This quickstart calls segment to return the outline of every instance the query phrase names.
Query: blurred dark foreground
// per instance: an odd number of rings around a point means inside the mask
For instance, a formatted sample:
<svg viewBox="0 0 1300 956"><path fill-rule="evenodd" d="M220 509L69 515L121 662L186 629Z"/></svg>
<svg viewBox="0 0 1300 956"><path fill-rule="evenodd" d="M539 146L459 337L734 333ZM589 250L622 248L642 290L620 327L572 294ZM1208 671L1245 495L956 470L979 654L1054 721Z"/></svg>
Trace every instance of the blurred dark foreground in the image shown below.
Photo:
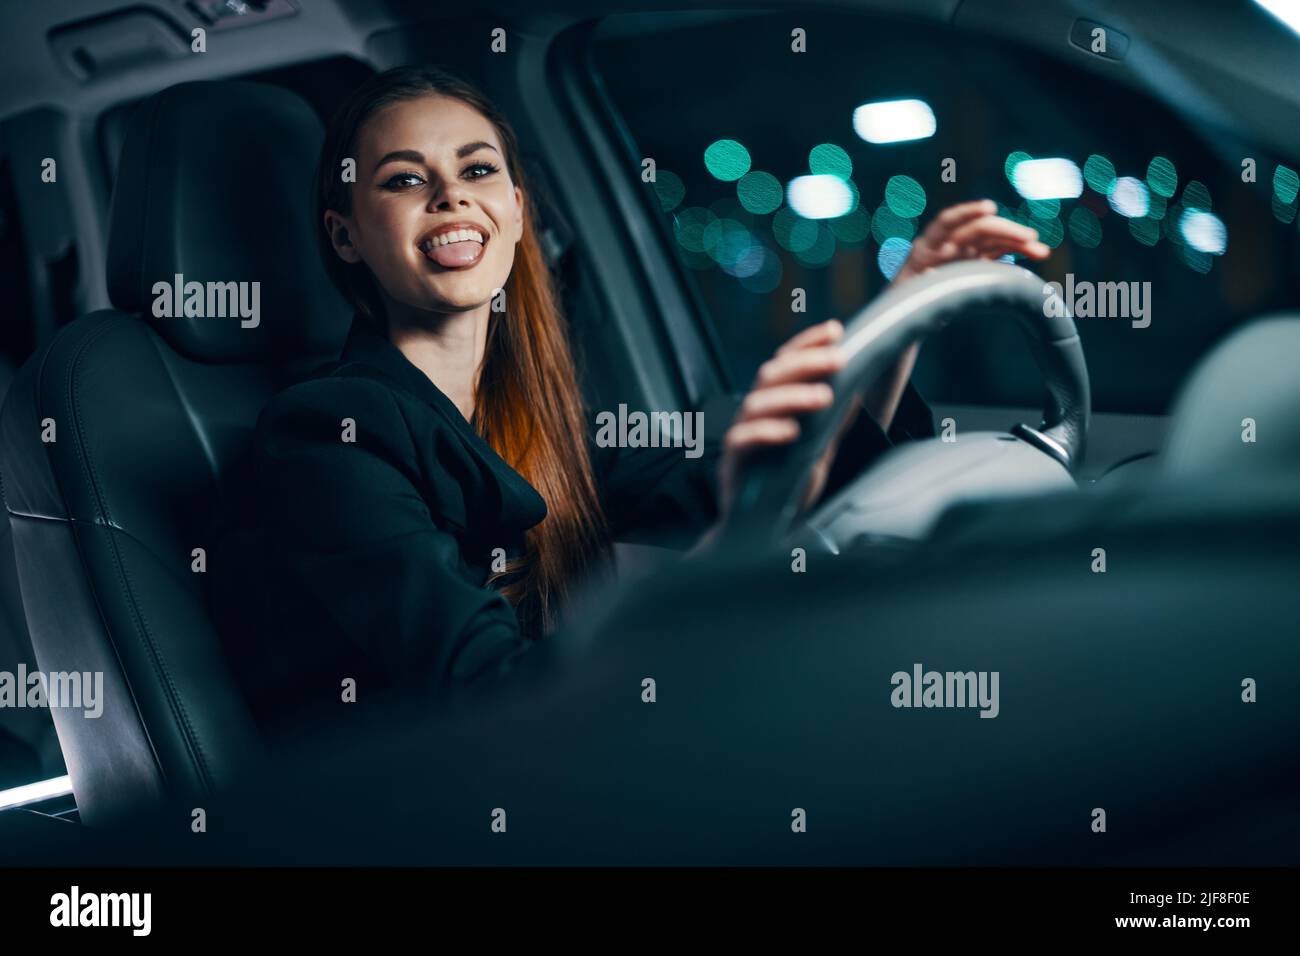
<svg viewBox="0 0 1300 956"><path fill-rule="evenodd" d="M246 787L204 803L206 832L194 832L195 807L176 807L104 832L20 813L0 816L0 858L15 864L565 865L830 864L873 865L1294 865L1300 862L1300 641L1300 501L1288 476L1211 487L1163 486L952 511L925 550L865 546L837 556L809 553L806 573L792 573L789 553L712 554L683 562L592 609L589 627L539 647L526 667L484 698L466 696L436 709L398 700L361 702L270 747L274 756ZM997 718L980 718L978 709L893 707L891 674L925 670L999 672ZM1107 551L1107 572L1090 570L1096 546ZM1243 702L1245 679L1256 681L1257 701Z"/></svg>

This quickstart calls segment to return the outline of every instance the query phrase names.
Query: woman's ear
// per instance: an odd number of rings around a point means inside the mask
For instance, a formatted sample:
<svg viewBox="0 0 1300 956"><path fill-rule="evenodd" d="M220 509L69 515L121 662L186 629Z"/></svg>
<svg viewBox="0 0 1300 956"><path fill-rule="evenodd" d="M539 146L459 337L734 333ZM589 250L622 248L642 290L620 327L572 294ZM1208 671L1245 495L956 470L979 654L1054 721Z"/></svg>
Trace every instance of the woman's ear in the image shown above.
<svg viewBox="0 0 1300 956"><path fill-rule="evenodd" d="M349 218L345 217L333 210L327 210L324 216L324 225L333 247L336 252L342 260L350 264L361 262L360 254L352 240L352 224Z"/></svg>

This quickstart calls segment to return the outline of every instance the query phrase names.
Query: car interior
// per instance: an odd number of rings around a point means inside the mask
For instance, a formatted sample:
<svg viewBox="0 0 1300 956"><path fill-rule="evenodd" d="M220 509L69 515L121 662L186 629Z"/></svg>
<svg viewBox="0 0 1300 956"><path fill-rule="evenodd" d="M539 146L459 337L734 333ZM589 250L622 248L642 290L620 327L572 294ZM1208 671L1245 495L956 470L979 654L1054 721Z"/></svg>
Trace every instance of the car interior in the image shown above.
<svg viewBox="0 0 1300 956"><path fill-rule="evenodd" d="M588 408L688 408L746 385L760 361L799 327L839 315L857 351L836 392L847 396L914 339L925 338L914 379L942 431L949 420L967 437L954 455L941 437L902 448L801 520L797 492L837 420L827 414L789 454L754 472L731 520L737 555L685 569L651 546L622 545L620 566L653 568L592 612L575 643L592 648L604 670L637 667L647 646L662 646L664 676L712 667L739 696L807 701L813 670L828 720L860 729L847 661L921 658L985 639L1045 678L1032 708L1007 718L1021 748L1047 748L1068 717L1045 718L1045 701L1132 692L1193 656L1186 678L1201 688L1213 668L1229 675L1226 703L1160 704L1222 741L1195 774L1175 741L1156 764L1181 768L1160 779L1134 748L1160 746L1163 733L1134 703L1097 725L1095 752L1045 757L1034 776L1049 791L1096 768L1108 746L1138 778L1128 800L1195 794L1209 776L1259 772L1260 790L1205 846L1291 860L1296 841L1260 835L1287 812L1272 802L1295 790L1296 737L1276 710L1252 723L1228 711L1238 678L1275 663L1274 700L1300 691L1294 660L1300 448L1300 237L1285 174L1300 156L1299 93L1296 35L1255 4L978 0L848 0L834 4L683 4L660 0L490 0L469 19L417 0L54 1L7 10L0 68L1 473L6 510L0 553L0 670L103 672L105 712L0 707L0 830L11 848L63 841L66 828L108 829L161 807L249 785L303 741L269 739L254 723L225 662L196 560L206 550L229 477L266 400L341 348L351 315L316 258L311 188L326 119L364 77L400 64L436 64L463 73L497 102L520 134L548 261L560 285ZM733 136L771 168L797 174L817 142L849 142L854 104L905 96L932 103L941 134L916 144L873 147L853 173L879 226L886 178L911 173L931 190L921 221L950 202L986 194L1026 221L1043 210L1016 194L1004 158L1098 154L1140 178L1154 155L1176 156L1180 192L1196 182L1228 230L1228 255L1204 253L1166 222L1147 234L1095 196L1087 217L1051 211L1058 256L1042 275L1151 281L1151 328L1117 318L1044 316L1041 279L1010 263L962 264L890 291L880 235L834 235L828 255L773 246L776 275L723 265L685 240L687 213L753 225L698 158L712 140ZM521 766L543 745L578 765L629 726L579 674L529 698L559 716L544 733L515 705L497 718ZM906 784L940 772L882 754L884 743L855 728L820 757L848 761L855 742L895 770L861 839L822 847L827 860L953 861L889 830L907 807ZM175 274L261 281L263 324L251 335L198 318L152 319L152 282ZM698 747L718 758L706 789L762 782L732 748L745 727L765 726L816 777L813 759L769 717L720 713L701 703L690 727L710 726ZM1024 756L1010 744L986 767L971 767L967 738L926 731L915 740L968 782L948 796L951 821L981 780L1011 808L1017 798L989 776ZM774 548L789 572L791 535L835 569L819 576L772 575L756 556ZM965 841L972 860L1054 850L1029 812L1020 845ZM1101 545L1132 576L1097 588L1072 568ZM703 859L734 859L744 816L694 845ZM804 672L781 642L805 628L831 665ZM730 628L750 634L743 669L707 636ZM853 770L828 799L845 805L881 783ZM411 742L405 724L390 743L349 743L396 761ZM446 769L472 760L450 729L438 732ZM773 107L791 87L810 100L801 117ZM1116 38L1104 56L1089 50L1090 23ZM1072 649L1063 665L1044 657L1045 635ZM807 31L809 57L788 57L793 28ZM897 575L904 561L941 584L909 584ZM1128 662L1122 679L1100 664L1102 650ZM1259 423L1259 444L1242 444L1244 418ZM1105 240L1089 245L1086 223L1101 221ZM644 180L645 158L673 176ZM665 782L658 813L678 810ZM1232 842L1257 810L1260 830ZM955 183L934 173L955 155ZM672 774L699 771L679 753ZM975 638L971 620L998 622Z"/></svg>

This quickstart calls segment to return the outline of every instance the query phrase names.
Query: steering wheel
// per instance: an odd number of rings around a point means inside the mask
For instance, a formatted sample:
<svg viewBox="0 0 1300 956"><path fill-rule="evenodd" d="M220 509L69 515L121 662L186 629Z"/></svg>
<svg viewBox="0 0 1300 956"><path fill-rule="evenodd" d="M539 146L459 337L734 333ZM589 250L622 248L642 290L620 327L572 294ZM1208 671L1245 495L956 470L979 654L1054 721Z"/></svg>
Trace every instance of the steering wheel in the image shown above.
<svg viewBox="0 0 1300 956"><path fill-rule="evenodd" d="M802 418L800 436L792 444L755 454L743 469L723 537L753 543L786 540L797 530L811 530L830 551L864 534L922 538L942 510L960 497L1070 487L1084 456L1090 413L1090 385L1080 338L1068 308L1040 277L1018 266L994 262L964 262L945 265L884 292L849 321L839 347L847 362L830 381L834 394L832 406ZM909 344L944 327L956 316L977 307L995 307L1017 315L1045 385L1042 421L1035 427L1018 423L1006 433L978 432L952 435L953 440L930 439L896 447L809 517L800 516L801 498L815 465L828 446L855 396L887 370Z"/></svg>

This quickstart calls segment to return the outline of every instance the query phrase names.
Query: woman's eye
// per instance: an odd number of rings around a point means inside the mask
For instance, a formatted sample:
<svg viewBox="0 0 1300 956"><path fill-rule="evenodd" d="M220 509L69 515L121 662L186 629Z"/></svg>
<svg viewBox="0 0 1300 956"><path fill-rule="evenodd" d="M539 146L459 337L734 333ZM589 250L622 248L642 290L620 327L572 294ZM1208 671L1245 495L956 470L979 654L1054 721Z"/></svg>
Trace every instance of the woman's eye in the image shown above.
<svg viewBox="0 0 1300 956"><path fill-rule="evenodd" d="M416 187L425 184L424 178L415 172L403 172L393 176L382 184L382 188L395 191ZM463 177L471 180L480 179L498 172L498 167L488 162L479 162L473 164L465 169L462 174Z"/></svg>
<svg viewBox="0 0 1300 956"><path fill-rule="evenodd" d="M396 174L383 184L383 188L390 189L399 189L422 184L423 180L420 176L414 173L408 172Z"/></svg>

